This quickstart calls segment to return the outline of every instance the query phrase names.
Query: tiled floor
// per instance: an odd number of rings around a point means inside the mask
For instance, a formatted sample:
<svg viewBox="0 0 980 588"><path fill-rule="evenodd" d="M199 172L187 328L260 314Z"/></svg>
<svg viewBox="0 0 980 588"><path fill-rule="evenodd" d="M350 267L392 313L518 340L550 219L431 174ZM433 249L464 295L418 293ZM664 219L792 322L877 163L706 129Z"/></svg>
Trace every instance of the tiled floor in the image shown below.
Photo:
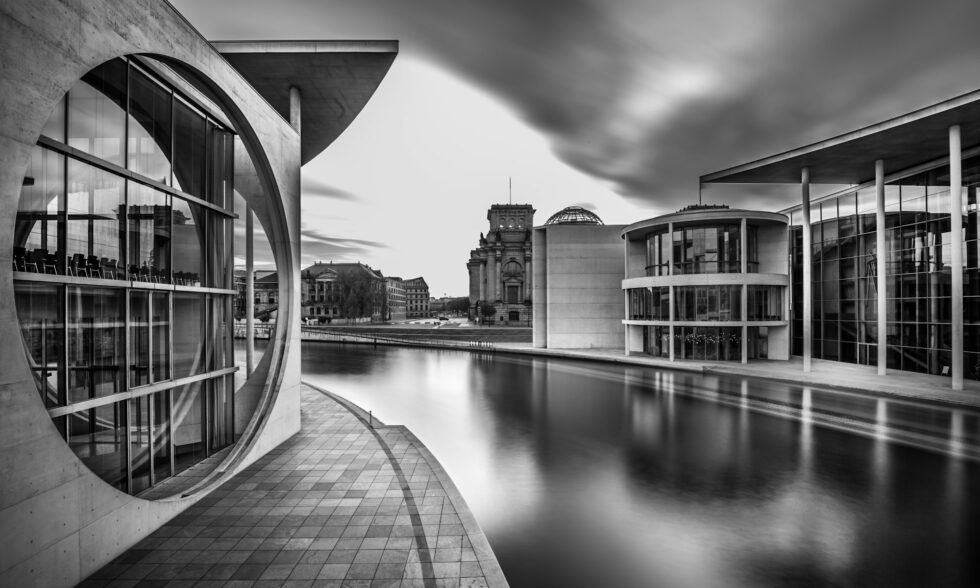
<svg viewBox="0 0 980 588"><path fill-rule="evenodd" d="M419 587L494 587L507 585L487 540L447 475L427 450L405 427L376 425L373 429L344 404L320 391L304 386L302 410L303 430L85 581L81 586L256 587L364 586Z"/></svg>

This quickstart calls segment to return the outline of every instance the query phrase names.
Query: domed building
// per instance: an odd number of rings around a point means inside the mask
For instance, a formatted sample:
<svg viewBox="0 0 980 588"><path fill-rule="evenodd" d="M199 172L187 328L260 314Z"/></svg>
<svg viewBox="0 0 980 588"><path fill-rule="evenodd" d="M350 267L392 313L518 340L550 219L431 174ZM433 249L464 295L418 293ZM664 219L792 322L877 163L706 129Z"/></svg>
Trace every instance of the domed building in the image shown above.
<svg viewBox="0 0 980 588"><path fill-rule="evenodd" d="M572 224L595 225L603 225L602 220L594 213L584 208L576 206L569 206L555 213L546 221L545 225L563 225Z"/></svg>
<svg viewBox="0 0 980 588"><path fill-rule="evenodd" d="M553 214L544 225L533 229L533 311L534 319L533 342L535 347L558 348L623 348L622 316L623 298L621 283L624 270L623 240L620 235L625 225L605 225L598 215L582 207L569 206Z"/></svg>

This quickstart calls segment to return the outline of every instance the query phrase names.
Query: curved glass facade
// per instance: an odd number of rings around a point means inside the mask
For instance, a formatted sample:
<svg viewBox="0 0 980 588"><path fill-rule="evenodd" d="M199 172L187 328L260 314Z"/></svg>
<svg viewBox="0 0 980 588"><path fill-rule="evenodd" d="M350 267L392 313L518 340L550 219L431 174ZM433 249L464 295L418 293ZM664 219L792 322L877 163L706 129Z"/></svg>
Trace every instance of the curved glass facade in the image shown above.
<svg viewBox="0 0 980 588"><path fill-rule="evenodd" d="M887 347L887 368L943 375L951 366L952 314L950 265L953 246L963 248L964 378L980 379L980 242L978 238L977 188L980 183L980 156L963 159L962 236L951 235L949 166L942 166L889 183L885 187L885 241L884 264L887 306L887 331L883 337L878 333L877 280L882 267L876 243L876 197L873 185L811 206L812 239L813 357L869 365L877 365L877 346L883 338ZM802 355L802 214L794 210L790 238L793 289L792 353Z"/></svg>
<svg viewBox="0 0 980 588"><path fill-rule="evenodd" d="M663 276L671 274L670 267L673 258L673 275L686 274L741 273L741 232L739 224L712 224L686 226L675 228L671 235L666 228L652 232L647 237L647 276ZM750 274L758 271L757 228L749 224L747 231L747 269Z"/></svg>
<svg viewBox="0 0 980 588"><path fill-rule="evenodd" d="M136 494L234 442L232 325L232 262L234 133L138 59L115 59L86 74L66 95L46 124L25 177L15 225L13 256L16 305L27 354L40 395L62 436L84 464L112 486Z"/></svg>

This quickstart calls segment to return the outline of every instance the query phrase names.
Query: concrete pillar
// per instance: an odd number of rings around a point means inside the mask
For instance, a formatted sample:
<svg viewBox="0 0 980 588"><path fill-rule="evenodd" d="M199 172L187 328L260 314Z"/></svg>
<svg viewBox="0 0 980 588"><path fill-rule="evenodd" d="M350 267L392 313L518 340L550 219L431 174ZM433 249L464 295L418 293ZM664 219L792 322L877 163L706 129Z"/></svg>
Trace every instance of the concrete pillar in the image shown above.
<svg viewBox="0 0 980 588"><path fill-rule="evenodd" d="M952 390L963 390L963 266L962 195L962 160L960 126L955 124L949 128L950 170L951 239L952 251L950 268L951 276L951 311L952 340L951 345Z"/></svg>
<svg viewBox="0 0 980 588"><path fill-rule="evenodd" d="M246 248L245 255L246 261L245 284L246 356L246 377L254 370L254 252L254 221L251 206L246 204L245 214L246 218Z"/></svg>
<svg viewBox="0 0 980 588"><path fill-rule="evenodd" d="M810 208L809 169L804 167L801 174L801 184L803 227L803 313L803 370L806 374L811 371L812 355L812 234L810 214Z"/></svg>
<svg viewBox="0 0 980 588"><path fill-rule="evenodd" d="M741 348L741 363L747 364L749 343L748 336L747 316L748 304L748 287L746 283L743 283L741 288L740 319L742 321ZM743 217L740 224L740 270L743 280L747 279L748 268L747 255L748 251L747 242L747 219Z"/></svg>
<svg viewBox="0 0 980 588"><path fill-rule="evenodd" d="M495 255L494 278L494 289L495 295L494 300L502 300L501 291L501 254L498 250Z"/></svg>
<svg viewBox="0 0 980 588"><path fill-rule="evenodd" d="M887 304L886 289L887 281L885 209L884 165L883 160L876 160L875 165L876 200L876 230L877 314L877 375L885 375L887 370Z"/></svg>
<svg viewBox="0 0 980 588"><path fill-rule="evenodd" d="M675 286L669 286L669 343L669 361L673 362L675 358L675 341L674 337L675 305ZM671 261L671 268L673 264Z"/></svg>
<svg viewBox="0 0 980 588"><path fill-rule="evenodd" d="M292 86L289 89L289 106L290 124L297 133L301 133L301 93L298 87Z"/></svg>
<svg viewBox="0 0 980 588"><path fill-rule="evenodd" d="M482 261L479 265L479 296L478 300L483 301L486 299L486 262Z"/></svg>
<svg viewBox="0 0 980 588"><path fill-rule="evenodd" d="M525 257L525 270L524 274L525 278L524 297L525 300L532 300L532 282L533 278L532 269L532 259L529 255Z"/></svg>
<svg viewBox="0 0 980 588"><path fill-rule="evenodd" d="M668 240L669 258L668 275L674 275L674 265L675 261L674 257L673 236L673 223L669 221L668 226ZM671 298L673 295L671 289ZM670 311L673 311L672 307Z"/></svg>

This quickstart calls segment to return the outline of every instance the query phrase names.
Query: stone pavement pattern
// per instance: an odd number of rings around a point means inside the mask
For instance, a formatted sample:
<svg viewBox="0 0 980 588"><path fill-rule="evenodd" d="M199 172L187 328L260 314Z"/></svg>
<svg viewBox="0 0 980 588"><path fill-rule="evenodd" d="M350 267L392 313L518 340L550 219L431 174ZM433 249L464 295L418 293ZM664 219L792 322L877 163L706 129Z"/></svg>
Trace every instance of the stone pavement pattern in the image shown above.
<svg viewBox="0 0 980 588"><path fill-rule="evenodd" d="M370 426L334 399L307 386L302 387L302 431L246 469L82 583L86 587L164 586L169 587L328 587L332 586L397 587L492 587L508 585L482 532L444 470L405 427Z"/></svg>

